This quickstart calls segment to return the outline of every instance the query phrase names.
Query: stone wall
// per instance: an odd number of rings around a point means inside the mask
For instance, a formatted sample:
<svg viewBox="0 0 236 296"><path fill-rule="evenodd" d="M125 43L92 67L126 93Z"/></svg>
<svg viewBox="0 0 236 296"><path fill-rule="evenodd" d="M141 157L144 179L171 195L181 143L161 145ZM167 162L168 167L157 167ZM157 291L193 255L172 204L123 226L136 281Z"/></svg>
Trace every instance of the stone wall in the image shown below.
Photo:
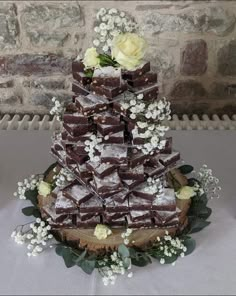
<svg viewBox="0 0 236 296"><path fill-rule="evenodd" d="M92 44L94 19L97 9L104 7L115 7L127 12L134 17L144 30L149 46L147 56L152 62L153 69L158 71L161 94L169 98L172 102L172 110L177 113L199 114L206 113L231 114L236 113L236 1L222 1L218 0L206 1L162 1L11 1L0 1L0 113L48 113L51 103L51 97L56 96L63 100L70 100L71 76L71 60Z"/></svg>

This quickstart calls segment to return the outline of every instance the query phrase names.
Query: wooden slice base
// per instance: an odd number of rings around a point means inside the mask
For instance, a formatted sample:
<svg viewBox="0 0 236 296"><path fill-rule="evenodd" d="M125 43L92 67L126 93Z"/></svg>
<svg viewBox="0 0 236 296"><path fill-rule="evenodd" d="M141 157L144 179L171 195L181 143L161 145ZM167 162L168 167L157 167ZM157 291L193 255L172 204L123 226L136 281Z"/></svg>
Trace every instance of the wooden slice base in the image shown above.
<svg viewBox="0 0 236 296"><path fill-rule="evenodd" d="M126 228L111 228L112 234L105 239L99 241L94 235L94 228L88 229L71 229L61 228L53 232L59 240L68 244L76 248L85 248L90 251L98 253L105 252L117 249L119 245L123 243L124 240L121 236L122 232L124 232ZM159 228L141 229L133 230L133 233L129 237L130 242L128 246L133 247L131 246L137 247L143 249L149 246L156 240L157 236L162 237L164 236L166 231L168 231L170 235L174 235L179 229L183 229L187 224L187 218L186 216L191 203L190 200L177 200L177 204L178 208L182 211L180 217L180 225L178 229L176 227L168 228ZM40 195L38 196L39 206L40 210L44 204L49 203L52 197L49 194L46 198ZM51 179L51 172L47 178L47 180Z"/></svg>

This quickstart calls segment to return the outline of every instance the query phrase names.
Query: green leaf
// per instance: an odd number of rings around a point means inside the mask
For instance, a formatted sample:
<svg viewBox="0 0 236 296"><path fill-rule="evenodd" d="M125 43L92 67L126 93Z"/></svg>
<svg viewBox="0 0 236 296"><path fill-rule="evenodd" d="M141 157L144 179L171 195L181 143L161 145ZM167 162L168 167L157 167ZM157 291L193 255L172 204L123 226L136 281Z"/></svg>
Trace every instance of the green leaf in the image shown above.
<svg viewBox="0 0 236 296"><path fill-rule="evenodd" d="M95 267L96 261L97 260L91 260L83 259L82 262L81 260L79 264L78 264L85 273L90 274L92 273Z"/></svg>
<svg viewBox="0 0 236 296"><path fill-rule="evenodd" d="M194 178L189 178L188 181L188 185L192 187L196 184L195 183L199 184L200 185L201 184L200 181Z"/></svg>
<svg viewBox="0 0 236 296"><path fill-rule="evenodd" d="M38 203L38 198L37 200L38 193L38 189L36 188L33 190L28 190L25 192L25 196L27 200L30 200L33 205L37 207Z"/></svg>
<svg viewBox="0 0 236 296"><path fill-rule="evenodd" d="M49 172L55 168L57 164L57 162L56 162L52 164L51 164L44 173L43 176L44 174L44 178L46 178L46 177L49 173Z"/></svg>
<svg viewBox="0 0 236 296"><path fill-rule="evenodd" d="M130 255L130 253L128 248L123 244L121 244L120 246L119 244L118 251L118 252L123 258L131 256Z"/></svg>
<svg viewBox="0 0 236 296"><path fill-rule="evenodd" d="M123 260L123 265L126 270L131 264L131 259L129 257L125 257Z"/></svg>
<svg viewBox="0 0 236 296"><path fill-rule="evenodd" d="M74 266L75 265L76 265L75 261L77 258L77 256L76 255L72 253L71 249L65 246L59 245L61 246L57 246L55 252L56 250L57 255L61 256L62 258L63 256L64 262L67 268L70 268Z"/></svg>
<svg viewBox="0 0 236 296"><path fill-rule="evenodd" d="M137 256L132 258L131 259L132 264L139 267L143 267L153 262L151 261L150 257L147 254L143 253L137 253Z"/></svg>
<svg viewBox="0 0 236 296"><path fill-rule="evenodd" d="M86 77L91 78L92 78L94 71L93 69L87 69L87 71L86 69L84 73Z"/></svg>
<svg viewBox="0 0 236 296"><path fill-rule="evenodd" d="M76 264L80 264L78 263L81 262L85 257L87 253L87 252L86 248L79 256L76 260L76 262L75 260Z"/></svg>
<svg viewBox="0 0 236 296"><path fill-rule="evenodd" d="M192 253L194 250L196 246L196 244L195 240L190 237L186 238L188 239L185 239L184 243L183 243L187 249L187 251L185 253L186 256Z"/></svg>
<svg viewBox="0 0 236 296"><path fill-rule="evenodd" d="M185 165L181 166L178 168L181 173L185 175L190 173L195 169L190 165Z"/></svg>
<svg viewBox="0 0 236 296"><path fill-rule="evenodd" d="M209 218L212 213L212 209L208 207L206 207L200 211L198 216L203 219L206 220Z"/></svg>
<svg viewBox="0 0 236 296"><path fill-rule="evenodd" d="M206 221L204 220L199 218L195 218L195 220L194 218L190 225L190 232L188 233L195 233L200 231L209 225L212 222Z"/></svg>
<svg viewBox="0 0 236 296"><path fill-rule="evenodd" d="M26 216L32 216L37 217L35 218L41 217L40 211L36 208L33 206L28 206L30 207L26 207L22 209L22 213Z"/></svg>

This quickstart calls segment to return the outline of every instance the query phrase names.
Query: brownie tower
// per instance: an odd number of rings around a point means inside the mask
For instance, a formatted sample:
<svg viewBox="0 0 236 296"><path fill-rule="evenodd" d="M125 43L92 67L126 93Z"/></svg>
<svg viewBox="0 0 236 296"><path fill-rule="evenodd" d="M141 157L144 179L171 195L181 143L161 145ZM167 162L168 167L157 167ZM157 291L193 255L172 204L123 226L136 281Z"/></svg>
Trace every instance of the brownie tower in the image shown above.
<svg viewBox="0 0 236 296"><path fill-rule="evenodd" d="M112 227L122 227L127 226L131 228L169 227L178 226L178 212L174 190L168 187L165 175L167 171L175 166L180 157L179 153L172 150L172 139L167 137L165 147L161 152L157 149L151 154L145 154L136 146L144 144L144 140L134 134L135 120L131 120L124 105L129 98L141 94L144 101L156 101L158 96L157 74L150 71L150 62L145 63L133 71L125 71L111 67L105 67L94 71L92 77L87 77L85 68L82 61L73 61L72 68L74 81L72 87L74 94L72 102L67 106L63 118L63 129L61 133L54 135L51 151L56 158L59 165L71 171L75 177L74 181L70 184L63 188L54 188L52 204L44 208L44 212L51 218L53 227L89 228L101 223L106 224Z"/></svg>

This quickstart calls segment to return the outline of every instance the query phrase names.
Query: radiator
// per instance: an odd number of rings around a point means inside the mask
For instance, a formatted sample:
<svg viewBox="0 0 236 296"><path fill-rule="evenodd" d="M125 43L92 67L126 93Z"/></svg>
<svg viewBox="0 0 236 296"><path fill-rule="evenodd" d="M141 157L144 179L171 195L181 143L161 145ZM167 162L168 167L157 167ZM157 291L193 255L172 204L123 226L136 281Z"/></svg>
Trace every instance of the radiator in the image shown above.
<svg viewBox="0 0 236 296"><path fill-rule="evenodd" d="M172 116L172 120L167 123L172 130L236 130L236 115L234 115L230 118L227 114L220 117L216 114L210 117L207 115L202 115L200 118L197 114L190 117L188 115L184 115L180 117L174 114ZM61 123L56 120L56 118L48 115L21 115L17 114L13 115L5 114L0 116L0 130L59 130L61 127Z"/></svg>

